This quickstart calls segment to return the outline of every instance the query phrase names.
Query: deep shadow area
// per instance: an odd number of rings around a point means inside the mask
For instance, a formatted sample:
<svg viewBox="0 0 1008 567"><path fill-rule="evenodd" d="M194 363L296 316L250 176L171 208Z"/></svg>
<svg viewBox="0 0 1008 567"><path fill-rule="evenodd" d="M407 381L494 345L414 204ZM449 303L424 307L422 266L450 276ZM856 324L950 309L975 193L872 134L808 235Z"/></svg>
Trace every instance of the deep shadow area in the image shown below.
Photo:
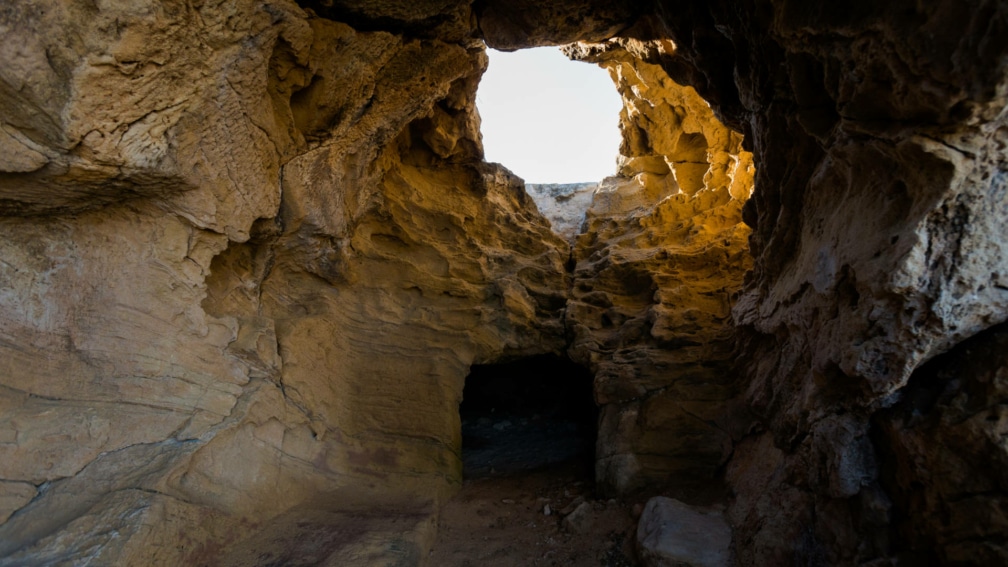
<svg viewBox="0 0 1008 567"><path fill-rule="evenodd" d="M577 461L583 464L586 476L591 476L597 427L598 411L593 397L591 372L567 359L552 355L542 355L502 364L473 366L466 380L460 412L462 424L464 476L468 478L533 470L556 464Z"/></svg>

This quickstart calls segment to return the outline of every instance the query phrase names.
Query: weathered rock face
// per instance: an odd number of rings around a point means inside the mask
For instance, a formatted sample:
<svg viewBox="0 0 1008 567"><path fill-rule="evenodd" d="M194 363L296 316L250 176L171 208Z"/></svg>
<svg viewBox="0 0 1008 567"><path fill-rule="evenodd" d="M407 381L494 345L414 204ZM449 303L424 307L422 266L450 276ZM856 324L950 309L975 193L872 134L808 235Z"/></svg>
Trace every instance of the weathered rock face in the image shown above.
<svg viewBox="0 0 1008 567"><path fill-rule="evenodd" d="M735 495L727 511L737 558L746 564L850 564L931 557L948 563L1004 563L1003 329L1008 303L1006 224L1008 220L1008 7L995 1L785 2L405 1L98 2L31 0L0 7L0 475L0 564L237 564L310 524L355 507L415 506L407 536L385 551L325 548L329 563L364 557L419 561L431 528L429 499L450 491L459 478L457 401L470 363L564 349L593 368L602 411L598 477L610 489L628 489L682 474L724 474ZM570 252L507 171L482 164L473 93L484 64L480 37L500 49L591 40L571 52L610 68L626 103L620 176L599 191L576 247L574 275L564 272Z"/></svg>
<svg viewBox="0 0 1008 567"><path fill-rule="evenodd" d="M899 403L875 416L873 442L879 447L881 482L900 514L894 518L894 531L905 544L906 556L925 562L935 557L947 564L1005 564L1008 554L1002 536L1008 532L1008 523L1003 513L1008 495L1007 456L1003 448L1008 396L1008 329L1002 324L979 334L925 364L911 376L906 393Z"/></svg>
<svg viewBox="0 0 1008 567"><path fill-rule="evenodd" d="M4 50L47 41L75 66L56 70L32 48L5 56L20 65L4 67L4 132L48 161L24 151L9 153L1 247L0 491L0 564L23 565L81 562L166 565L218 563L224 544L298 506L366 500L401 503L444 495L460 480L458 404L469 365L507 355L562 351L568 245L551 231L514 176L483 163L472 96L486 60L481 47L350 28L278 2L246 4L227 15L221 8L103 7L91 15L103 24L86 33L65 33L94 9L72 3L52 11L24 3L4 10ZM41 219L10 216L36 212L75 213Z"/></svg>
<svg viewBox="0 0 1008 567"><path fill-rule="evenodd" d="M673 76L692 81L751 142L757 165L756 189L743 215L753 228L754 267L733 314L743 346L738 364L745 377L747 402L767 430L737 445L726 472L737 496L730 512L739 554L756 564L801 563L850 564L899 553L907 542L889 539L885 526L898 517L929 525L879 485L879 460L889 449L873 440L871 416L909 394L908 379L922 362L1005 318L1006 215L1006 83L1008 13L1002 4L897 2L852 4L840 12L824 4L771 3L754 12L660 2L663 29L681 48L671 57L656 55ZM907 467L923 486L931 481L924 467ZM984 563L984 555L958 557L961 561Z"/></svg>
<svg viewBox="0 0 1008 567"><path fill-rule="evenodd" d="M41 1L20 3L3 8L3 62L0 118L3 122L0 203L4 215L75 212L139 197L176 213L196 227L243 239L251 222L274 211L280 198L276 181L280 164L296 147L290 123L283 118L282 98L300 78L279 76L288 54L306 48L307 24L290 3L249 3L227 9L209 6L193 11L180 2L137 2L115 7L76 2L54 4Z"/></svg>
<svg viewBox="0 0 1008 567"><path fill-rule="evenodd" d="M553 2L544 2L537 0L514 0L509 2L478 2L476 8L481 33L488 46L502 50L508 50L545 45L561 45L576 41L600 41L613 37L630 26L648 7L632 0L564 0Z"/></svg>
<svg viewBox="0 0 1008 567"><path fill-rule="evenodd" d="M579 44L567 50L575 58L598 62L609 70L624 100L620 175L606 179L599 187L574 250L576 265L567 318L573 337L570 354L596 371L596 398L602 410L597 452L597 480L606 490L625 491L667 481L670 476L710 478L730 455L735 417L725 409L736 390L731 368L734 339L730 310L750 262L747 245L748 228L742 223L741 208L752 187L752 155L741 148L742 137L723 126L693 89L675 84L660 66L646 63L616 44Z"/></svg>
<svg viewBox="0 0 1008 567"><path fill-rule="evenodd" d="M526 184L525 189L535 202L539 210L550 222L553 230L572 242L580 232L585 219L586 212L591 204L599 183L574 183L572 184Z"/></svg>

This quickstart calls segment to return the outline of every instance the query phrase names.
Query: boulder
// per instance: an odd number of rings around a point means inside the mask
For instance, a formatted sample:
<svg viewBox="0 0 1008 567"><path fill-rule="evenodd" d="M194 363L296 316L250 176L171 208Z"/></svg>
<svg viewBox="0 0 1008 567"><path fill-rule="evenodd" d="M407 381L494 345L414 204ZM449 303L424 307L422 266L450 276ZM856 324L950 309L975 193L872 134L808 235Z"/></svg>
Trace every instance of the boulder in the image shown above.
<svg viewBox="0 0 1008 567"><path fill-rule="evenodd" d="M637 547L640 558L645 567L725 567L732 565L731 556L732 531L721 513L700 509L668 497L654 497L648 501L640 518L637 531Z"/></svg>

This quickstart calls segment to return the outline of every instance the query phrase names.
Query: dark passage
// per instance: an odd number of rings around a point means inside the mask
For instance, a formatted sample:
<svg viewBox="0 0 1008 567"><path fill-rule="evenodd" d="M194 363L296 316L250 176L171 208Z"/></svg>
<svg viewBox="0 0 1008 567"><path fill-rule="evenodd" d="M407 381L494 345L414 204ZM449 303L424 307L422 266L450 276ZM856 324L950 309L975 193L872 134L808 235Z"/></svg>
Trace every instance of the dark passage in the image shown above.
<svg viewBox="0 0 1008 567"><path fill-rule="evenodd" d="M565 358L549 355L543 355L503 364L474 366L466 380L460 414L462 423L464 475L468 478L533 470L552 465L577 461L583 463L589 476L593 463L598 411L592 395L592 376L587 370Z"/></svg>

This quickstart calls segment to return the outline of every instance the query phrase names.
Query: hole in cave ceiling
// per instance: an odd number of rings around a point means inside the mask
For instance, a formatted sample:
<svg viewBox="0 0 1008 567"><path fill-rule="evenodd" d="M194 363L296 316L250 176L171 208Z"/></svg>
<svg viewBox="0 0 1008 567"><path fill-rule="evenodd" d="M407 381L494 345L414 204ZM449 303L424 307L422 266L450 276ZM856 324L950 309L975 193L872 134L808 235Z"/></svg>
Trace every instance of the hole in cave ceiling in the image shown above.
<svg viewBox="0 0 1008 567"><path fill-rule="evenodd" d="M488 49L489 66L480 83L477 95L477 105L482 121L483 142L487 161L501 163L529 183L540 184L597 182L615 173L616 161L621 140L618 124L623 103L607 71L593 64L571 61L556 46L505 52Z"/></svg>
<svg viewBox="0 0 1008 567"><path fill-rule="evenodd" d="M462 402L459 407L462 426L463 475L468 478L535 470L563 463L583 465L585 476L590 477L593 465L598 412L593 395L593 378L588 370L564 357L552 355L540 355L502 364L474 365L465 383Z"/></svg>

